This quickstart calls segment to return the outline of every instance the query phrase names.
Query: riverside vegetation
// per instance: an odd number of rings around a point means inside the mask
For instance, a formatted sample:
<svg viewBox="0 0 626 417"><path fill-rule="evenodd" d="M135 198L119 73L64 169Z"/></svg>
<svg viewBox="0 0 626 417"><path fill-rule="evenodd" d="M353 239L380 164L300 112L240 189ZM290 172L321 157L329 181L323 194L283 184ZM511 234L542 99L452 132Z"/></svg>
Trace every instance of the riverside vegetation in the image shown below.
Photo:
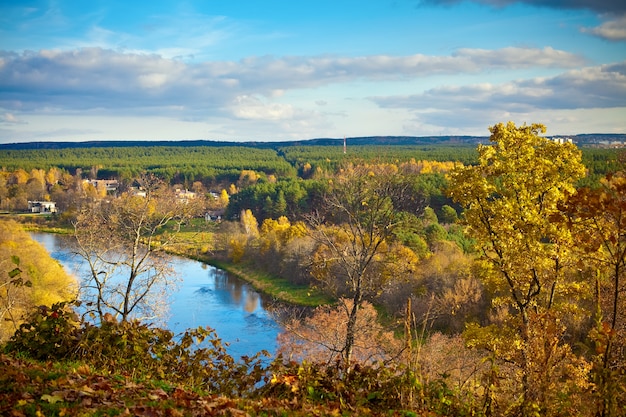
<svg viewBox="0 0 626 417"><path fill-rule="evenodd" d="M59 151L63 162L49 157L58 151L12 151L0 176L0 209L23 210L28 200L55 200L61 213L34 219L42 226L63 226L75 236L76 248L91 268L81 282L93 289L88 296L32 246L18 221L1 221L3 350L0 360L0 410L11 415L207 415L568 416L618 416L626 414L626 311L624 303L626 256L626 169L624 156L615 151L578 149L575 145L547 140L542 125L519 126L509 123L492 126L490 143L476 148L352 147L349 155L330 147L293 147L270 149L137 148L125 153L75 149ZM234 270L274 297L308 307L278 311L284 326L276 356L263 351L251 357L233 358L212 329L198 328L177 336L150 323L162 313L161 291L171 283L164 252L184 254ZM109 192L95 180L116 176L118 188ZM79 302L89 320L78 317L72 307ZM194 197L181 198L176 189L193 189ZM126 275L122 282L108 280L115 270ZM432 159L416 157L427 151Z"/></svg>

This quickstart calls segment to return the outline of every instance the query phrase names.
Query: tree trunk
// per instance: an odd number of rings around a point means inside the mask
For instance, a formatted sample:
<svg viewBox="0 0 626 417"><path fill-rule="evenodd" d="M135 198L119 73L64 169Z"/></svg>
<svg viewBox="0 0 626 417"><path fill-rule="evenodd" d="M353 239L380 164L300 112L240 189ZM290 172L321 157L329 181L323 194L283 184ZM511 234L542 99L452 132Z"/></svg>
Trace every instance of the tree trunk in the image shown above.
<svg viewBox="0 0 626 417"><path fill-rule="evenodd" d="M346 336L344 350L344 356L345 368L349 369L351 363L354 345L355 336L356 322L360 305L362 301L362 297L360 288L358 288L353 298L353 304L349 314L347 326L346 331Z"/></svg>

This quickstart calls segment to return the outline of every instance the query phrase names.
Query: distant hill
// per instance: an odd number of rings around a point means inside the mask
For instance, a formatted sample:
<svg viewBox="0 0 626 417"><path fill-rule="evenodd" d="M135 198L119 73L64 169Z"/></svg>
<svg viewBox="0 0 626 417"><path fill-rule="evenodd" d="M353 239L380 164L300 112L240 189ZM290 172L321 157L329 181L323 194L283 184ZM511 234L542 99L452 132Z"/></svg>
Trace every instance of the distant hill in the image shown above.
<svg viewBox="0 0 626 417"><path fill-rule="evenodd" d="M200 146L219 147L238 146L274 149L289 146L341 146L344 138L316 138L314 139L274 142L252 141L239 142L231 141L194 140L164 141L140 141L132 140L68 142L35 142L0 144L0 150L61 149L78 148L117 147L177 146L185 147ZM345 139L349 145L473 145L488 142L488 136L371 136L369 137L353 137ZM551 138L571 138L573 142L581 146L603 146L616 145L626 146L626 134L582 134L569 136L551 136Z"/></svg>

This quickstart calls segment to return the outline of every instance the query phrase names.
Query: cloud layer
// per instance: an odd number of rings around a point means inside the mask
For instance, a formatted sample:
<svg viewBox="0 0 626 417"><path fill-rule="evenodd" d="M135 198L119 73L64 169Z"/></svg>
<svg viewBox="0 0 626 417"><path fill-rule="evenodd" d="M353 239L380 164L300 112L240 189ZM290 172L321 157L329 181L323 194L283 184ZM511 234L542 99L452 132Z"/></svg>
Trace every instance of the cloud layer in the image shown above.
<svg viewBox="0 0 626 417"><path fill-rule="evenodd" d="M408 108L418 110L472 107L484 110L502 110L510 112L527 112L539 109L583 109L625 107L626 103L626 61L618 64L605 65L568 71L557 76L497 84L486 83L460 86L446 86L434 88L419 94L404 96L374 97L371 99L383 107Z"/></svg>
<svg viewBox="0 0 626 417"><path fill-rule="evenodd" d="M549 68L577 68L585 62L580 56L550 48L510 48L497 50L461 49L448 56L434 56L416 55L402 57L381 55L348 58L330 56L308 57L253 57L237 62L221 62L187 63L154 55L124 53L96 48L87 48L71 51L48 51L0 54L0 106L11 111L33 111L48 108L72 110L101 109L124 111L124 108L142 108L146 111L191 111L195 109L215 109L232 108L235 115L245 118L249 112L243 110L254 96L272 97L287 90L306 89L361 80L383 80L388 81L414 79L441 75L464 74L538 67Z"/></svg>

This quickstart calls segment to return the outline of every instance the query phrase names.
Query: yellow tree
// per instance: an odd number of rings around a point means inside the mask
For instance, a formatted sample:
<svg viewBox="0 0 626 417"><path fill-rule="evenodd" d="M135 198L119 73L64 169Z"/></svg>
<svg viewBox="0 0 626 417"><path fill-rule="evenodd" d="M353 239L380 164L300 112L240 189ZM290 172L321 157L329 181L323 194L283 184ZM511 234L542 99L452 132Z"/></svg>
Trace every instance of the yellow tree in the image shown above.
<svg viewBox="0 0 626 417"><path fill-rule="evenodd" d="M55 303L63 301L69 301L75 297L77 287L75 279L67 274L60 264L50 257L46 250L29 236L18 223L10 220L1 220L0 225L0 341L5 340L17 329L28 309L41 305L50 306Z"/></svg>
<svg viewBox="0 0 626 417"><path fill-rule="evenodd" d="M48 171L45 176L45 180L46 184L49 188L58 183L62 175L62 173L60 169L56 167L51 167Z"/></svg>
<svg viewBox="0 0 626 417"><path fill-rule="evenodd" d="M230 199L228 192L224 189L223 188L219 195L220 207L227 207Z"/></svg>
<svg viewBox="0 0 626 417"><path fill-rule="evenodd" d="M9 178L9 182L10 184L21 185L26 184L30 177L29 173L27 172L23 169L19 168L12 173Z"/></svg>
<svg viewBox="0 0 626 417"><path fill-rule="evenodd" d="M30 173L30 178L29 183L32 184L32 188L34 192L33 195L38 196L38 198L43 198L46 194L47 189L46 184L46 172L42 169L32 169Z"/></svg>
<svg viewBox="0 0 626 417"><path fill-rule="evenodd" d="M250 209L246 209L241 211L240 216L240 222L245 234L250 238L259 238L259 233L258 222L256 218Z"/></svg>
<svg viewBox="0 0 626 417"><path fill-rule="evenodd" d="M246 254L250 247L257 247L260 234L258 225L258 221L250 209L245 209L240 212L240 231L235 233L230 236L228 245L229 255L232 261L236 263L240 261Z"/></svg>
<svg viewBox="0 0 626 417"><path fill-rule="evenodd" d="M302 222L291 223L286 216L280 216L277 220L271 219L266 219L264 220L260 230L261 238L260 247L262 255L266 255L270 252L277 253L292 240L295 238L306 236L307 232L306 225Z"/></svg>
<svg viewBox="0 0 626 417"><path fill-rule="evenodd" d="M581 152L571 143L560 144L540 136L546 128L539 124L516 126L511 122L491 127L491 145L478 147L479 159L477 166L458 167L450 173L449 195L466 209L463 214L468 233L474 240L488 266L487 284L496 291L495 302L513 309L520 322L511 326L519 331L519 342L510 341L511 345L520 345L523 398L521 404L521 413L528 413L531 408L542 402L541 386L531 375L535 358L531 357L533 325L541 326L541 321L552 316L543 314L552 309L560 291L566 269L571 236L563 223L554 222L552 216L558 212L558 204L564 200L565 193L573 192L576 181L584 176L585 169L581 162Z"/></svg>

